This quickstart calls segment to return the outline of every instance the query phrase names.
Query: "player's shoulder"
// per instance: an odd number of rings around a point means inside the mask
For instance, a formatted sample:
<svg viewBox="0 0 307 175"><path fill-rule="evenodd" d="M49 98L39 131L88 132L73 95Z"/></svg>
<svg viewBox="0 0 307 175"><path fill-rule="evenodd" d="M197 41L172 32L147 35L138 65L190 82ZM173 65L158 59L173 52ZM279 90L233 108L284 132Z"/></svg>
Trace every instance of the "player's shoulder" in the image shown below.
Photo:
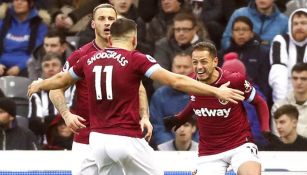
<svg viewBox="0 0 307 175"><path fill-rule="evenodd" d="M145 59L153 63L157 63L156 59L150 55L148 54L143 53L139 51L136 50L131 53L134 58Z"/></svg>
<svg viewBox="0 0 307 175"><path fill-rule="evenodd" d="M95 45L96 44L92 41L88 43L79 48L77 51L78 52L81 54L88 54L86 53L96 51L101 50Z"/></svg>

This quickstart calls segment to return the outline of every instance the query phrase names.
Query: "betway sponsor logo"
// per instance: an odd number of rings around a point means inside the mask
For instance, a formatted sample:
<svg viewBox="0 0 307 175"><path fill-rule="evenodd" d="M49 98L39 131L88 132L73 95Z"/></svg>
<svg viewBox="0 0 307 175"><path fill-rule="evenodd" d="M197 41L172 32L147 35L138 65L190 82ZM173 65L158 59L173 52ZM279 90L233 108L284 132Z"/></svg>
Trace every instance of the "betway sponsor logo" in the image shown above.
<svg viewBox="0 0 307 175"><path fill-rule="evenodd" d="M202 108L198 109L193 109L193 110L195 114L196 115L200 117L220 117L227 118L229 116L231 109L232 108L224 109L211 109L205 108Z"/></svg>

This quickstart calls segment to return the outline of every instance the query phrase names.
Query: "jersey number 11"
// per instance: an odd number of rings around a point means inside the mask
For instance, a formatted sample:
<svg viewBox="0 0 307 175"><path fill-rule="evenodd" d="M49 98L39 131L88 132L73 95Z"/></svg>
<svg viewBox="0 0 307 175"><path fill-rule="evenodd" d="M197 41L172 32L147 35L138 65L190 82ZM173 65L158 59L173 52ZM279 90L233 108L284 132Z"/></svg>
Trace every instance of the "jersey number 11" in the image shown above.
<svg viewBox="0 0 307 175"><path fill-rule="evenodd" d="M106 85L105 89L106 89L107 100L113 100L112 85L112 76L113 66L105 66L103 69L103 66L94 66L93 71L95 74L95 83L96 99L98 100L102 100L101 80L102 69L104 70L102 71L106 73Z"/></svg>

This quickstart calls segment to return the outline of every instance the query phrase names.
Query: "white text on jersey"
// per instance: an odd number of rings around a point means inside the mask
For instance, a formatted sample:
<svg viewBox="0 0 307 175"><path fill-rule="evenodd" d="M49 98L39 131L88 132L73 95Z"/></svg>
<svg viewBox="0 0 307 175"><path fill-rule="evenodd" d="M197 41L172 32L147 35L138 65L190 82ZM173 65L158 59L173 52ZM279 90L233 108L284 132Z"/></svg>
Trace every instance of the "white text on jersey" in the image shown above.
<svg viewBox="0 0 307 175"><path fill-rule="evenodd" d="M232 108L224 109L214 109L202 108L200 109L193 109L193 110L195 114L196 115L200 117L202 116L207 117L220 117L227 118L229 116L231 109Z"/></svg>
<svg viewBox="0 0 307 175"><path fill-rule="evenodd" d="M122 66L126 66L128 64L128 60L126 60L126 58L116 52L112 51L107 51L107 53L105 52L98 52L90 58L87 60L87 64L89 65L93 63L95 61L99 59L103 59L108 58L106 59L112 58L118 61L121 65Z"/></svg>

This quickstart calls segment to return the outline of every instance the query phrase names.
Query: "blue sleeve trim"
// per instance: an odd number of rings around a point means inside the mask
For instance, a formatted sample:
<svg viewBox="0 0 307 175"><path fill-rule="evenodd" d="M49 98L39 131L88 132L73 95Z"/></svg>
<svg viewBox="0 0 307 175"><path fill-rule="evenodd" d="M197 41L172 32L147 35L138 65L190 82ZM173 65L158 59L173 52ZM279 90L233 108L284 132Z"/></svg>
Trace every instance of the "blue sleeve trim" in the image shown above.
<svg viewBox="0 0 307 175"><path fill-rule="evenodd" d="M71 67L68 72L69 72L71 76L72 76L74 80L78 80L83 79L77 75L74 71L72 67Z"/></svg>
<svg viewBox="0 0 307 175"><path fill-rule="evenodd" d="M150 78L153 73L157 70L161 68L162 67L158 64L156 64L152 66L146 71L145 76L149 78Z"/></svg>
<svg viewBox="0 0 307 175"><path fill-rule="evenodd" d="M249 102L253 101L254 97L255 99L256 91L256 90L253 86L252 91L248 99L246 100Z"/></svg>

